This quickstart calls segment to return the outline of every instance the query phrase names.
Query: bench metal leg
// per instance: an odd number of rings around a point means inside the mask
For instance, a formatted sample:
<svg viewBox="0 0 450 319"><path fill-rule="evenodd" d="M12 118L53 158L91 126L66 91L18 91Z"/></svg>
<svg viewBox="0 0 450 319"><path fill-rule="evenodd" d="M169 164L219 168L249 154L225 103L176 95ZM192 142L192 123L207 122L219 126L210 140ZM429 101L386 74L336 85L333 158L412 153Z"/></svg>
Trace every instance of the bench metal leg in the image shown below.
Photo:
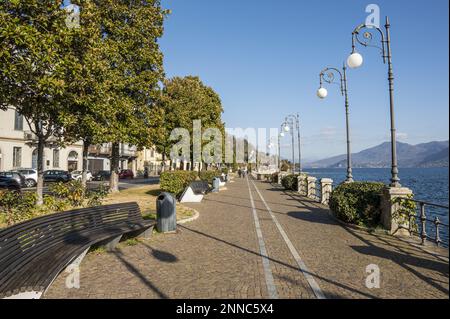
<svg viewBox="0 0 450 319"><path fill-rule="evenodd" d="M149 239L151 238L153 232L154 226L152 226L143 231L137 236L138 238Z"/></svg>
<svg viewBox="0 0 450 319"><path fill-rule="evenodd" d="M104 246L107 252L109 252L114 251L117 245L122 237L122 235L121 235L114 238L105 244Z"/></svg>
<svg viewBox="0 0 450 319"><path fill-rule="evenodd" d="M70 263L66 268L67 271L67 268L75 266L79 267L82 261L86 255L90 248L90 245L86 250Z"/></svg>

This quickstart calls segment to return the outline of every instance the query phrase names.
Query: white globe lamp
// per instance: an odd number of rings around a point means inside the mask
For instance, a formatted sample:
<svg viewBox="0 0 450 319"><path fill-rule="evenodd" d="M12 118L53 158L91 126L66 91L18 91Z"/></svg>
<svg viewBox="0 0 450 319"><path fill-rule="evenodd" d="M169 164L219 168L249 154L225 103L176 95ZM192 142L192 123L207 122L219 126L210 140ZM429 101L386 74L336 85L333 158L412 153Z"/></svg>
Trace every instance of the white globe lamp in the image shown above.
<svg viewBox="0 0 450 319"><path fill-rule="evenodd" d="M363 59L362 55L356 52L354 52L348 57L347 61L347 65L352 69L360 67L363 63Z"/></svg>
<svg viewBox="0 0 450 319"><path fill-rule="evenodd" d="M327 90L325 88L321 87L322 88L319 88L317 92L317 96L322 99L326 98L328 94Z"/></svg>

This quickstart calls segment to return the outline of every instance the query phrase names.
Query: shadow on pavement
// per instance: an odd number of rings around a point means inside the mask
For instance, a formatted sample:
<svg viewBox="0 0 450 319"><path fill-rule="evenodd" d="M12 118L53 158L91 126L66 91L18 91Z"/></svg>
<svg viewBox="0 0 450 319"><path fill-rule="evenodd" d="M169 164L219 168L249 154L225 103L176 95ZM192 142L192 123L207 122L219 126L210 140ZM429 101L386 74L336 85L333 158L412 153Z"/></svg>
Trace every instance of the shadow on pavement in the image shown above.
<svg viewBox="0 0 450 319"><path fill-rule="evenodd" d="M182 225L177 226L183 229L195 233L199 235L210 239L215 240L235 248L257 256L261 257L263 256L259 253L237 245L216 237L202 232L197 230L192 229ZM336 286L352 292L357 293L363 296L370 298L378 298L374 296L343 284L318 275L314 273L306 272L317 279L325 281ZM267 257L270 261L288 268L296 270L296 271L300 271L299 267L294 267L281 261L274 259L270 257Z"/></svg>
<svg viewBox="0 0 450 319"><path fill-rule="evenodd" d="M168 296L166 295L161 291L149 280L131 263L126 260L122 255L123 254L119 251L112 252L118 260L124 264L127 269L134 275L138 278L140 279L140 281L157 294L160 298L164 299L168 299Z"/></svg>

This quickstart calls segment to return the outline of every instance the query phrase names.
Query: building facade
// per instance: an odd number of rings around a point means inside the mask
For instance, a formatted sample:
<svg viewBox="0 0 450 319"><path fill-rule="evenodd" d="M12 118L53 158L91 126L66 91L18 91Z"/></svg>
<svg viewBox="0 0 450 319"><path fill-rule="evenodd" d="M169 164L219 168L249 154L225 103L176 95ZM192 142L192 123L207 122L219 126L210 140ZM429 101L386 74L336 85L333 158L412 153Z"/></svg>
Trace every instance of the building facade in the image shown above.
<svg viewBox="0 0 450 319"><path fill-rule="evenodd" d="M24 118L14 108L10 108L5 111L0 111L0 171L5 171L20 168L37 168L37 149L35 141L35 137ZM82 166L82 143L79 142L65 147L46 147L44 151L44 170L53 169L58 169L71 171L76 170L80 170Z"/></svg>
<svg viewBox="0 0 450 319"><path fill-rule="evenodd" d="M0 111L0 171L6 171L21 168L37 168L37 147L35 137L24 118L14 108L10 108L5 111ZM156 152L155 148L146 148L139 152L135 146L124 144L120 144L119 148L120 152L120 161L119 165L120 169L131 169L136 177L143 174L146 167L150 175L157 175L161 171L162 155ZM46 147L44 151L44 170L57 169L73 171L82 169L82 141L63 147ZM88 151L88 170L95 173L101 170L110 170L110 160L112 148L111 143L96 145L90 145Z"/></svg>
<svg viewBox="0 0 450 319"><path fill-rule="evenodd" d="M103 170L109 171L111 167L111 161L110 161L112 149L112 143L103 143L105 144L93 145L89 146L88 151L88 170L94 173ZM138 153L136 147L121 143L119 147L120 156L119 169L131 169L136 177L138 171L137 164Z"/></svg>
<svg viewBox="0 0 450 319"><path fill-rule="evenodd" d="M150 148L145 148L142 150L137 152L137 169L139 174L143 174L146 168L149 175L157 175L161 172L162 168L162 154L157 152L155 147Z"/></svg>

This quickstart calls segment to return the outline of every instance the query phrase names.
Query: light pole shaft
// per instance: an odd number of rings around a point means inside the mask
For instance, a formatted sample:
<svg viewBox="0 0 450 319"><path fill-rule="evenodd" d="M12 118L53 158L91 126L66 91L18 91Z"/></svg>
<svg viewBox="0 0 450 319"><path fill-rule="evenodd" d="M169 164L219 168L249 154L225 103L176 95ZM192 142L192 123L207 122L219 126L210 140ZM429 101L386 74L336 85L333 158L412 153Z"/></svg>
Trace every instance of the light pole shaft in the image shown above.
<svg viewBox="0 0 450 319"><path fill-rule="evenodd" d="M347 150L347 176L346 181L349 182L353 182L352 170L351 153L350 129L349 120L349 109L348 92L347 85L346 68L344 63L343 70L343 89L345 101L346 124L346 128Z"/></svg>
<svg viewBox="0 0 450 319"><path fill-rule="evenodd" d="M293 173L295 173L295 145L294 134L293 129L294 131L294 125L292 125L291 135L292 139L292 161L293 169Z"/></svg>
<svg viewBox="0 0 450 319"><path fill-rule="evenodd" d="M385 26L386 30L386 46L387 50L388 72L389 89L390 107L390 113L391 135L391 153L392 159L391 176L391 187L399 187L401 186L399 182L400 180L398 176L397 154L396 147L396 131L395 124L394 101L394 87L393 83L394 79L392 64L391 46L390 39L390 26L389 19L390 18L386 17L386 22Z"/></svg>
<svg viewBox="0 0 450 319"><path fill-rule="evenodd" d="M298 155L299 169L299 173L303 172L302 171L301 158L301 141L300 124L299 116L297 113L296 118L297 124L298 142Z"/></svg>

